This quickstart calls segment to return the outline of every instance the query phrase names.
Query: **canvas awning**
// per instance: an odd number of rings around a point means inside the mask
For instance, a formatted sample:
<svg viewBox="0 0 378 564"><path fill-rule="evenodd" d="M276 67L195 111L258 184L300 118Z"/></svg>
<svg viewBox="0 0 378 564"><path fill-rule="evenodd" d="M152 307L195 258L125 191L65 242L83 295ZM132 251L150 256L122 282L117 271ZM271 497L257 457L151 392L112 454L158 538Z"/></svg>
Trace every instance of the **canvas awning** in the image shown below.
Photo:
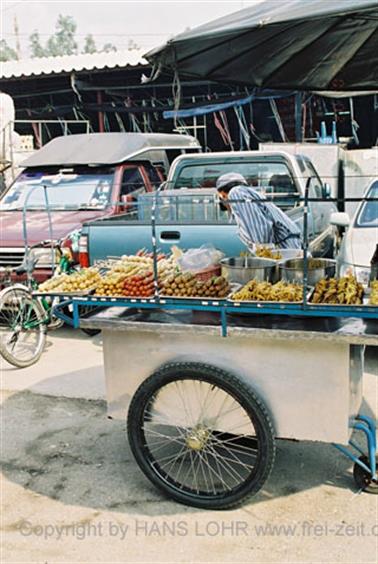
<svg viewBox="0 0 378 564"><path fill-rule="evenodd" d="M287 0L280 2L273 0L265 1L176 36L163 46L146 54L145 58L155 66L155 75L158 69L171 69L181 77L212 80L272 89L314 91L378 91L378 0Z"/></svg>

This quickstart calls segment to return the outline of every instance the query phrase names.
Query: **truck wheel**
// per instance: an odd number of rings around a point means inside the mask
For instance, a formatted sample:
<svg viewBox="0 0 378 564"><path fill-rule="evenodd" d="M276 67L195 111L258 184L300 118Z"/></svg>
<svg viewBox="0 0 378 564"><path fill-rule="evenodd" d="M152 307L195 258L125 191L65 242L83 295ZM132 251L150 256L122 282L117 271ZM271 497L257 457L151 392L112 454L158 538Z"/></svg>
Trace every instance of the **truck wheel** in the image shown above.
<svg viewBox="0 0 378 564"><path fill-rule="evenodd" d="M93 308L85 306L86 305L82 305L80 306L79 307L79 313L80 317L82 317L89 316L92 312L93 314ZM88 336L92 337L97 335L101 333L101 329L87 328L80 328L82 332Z"/></svg>
<svg viewBox="0 0 378 564"><path fill-rule="evenodd" d="M88 336L92 337L98 335L100 332L101 334L101 329L82 328L81 328L81 331Z"/></svg>
<svg viewBox="0 0 378 564"><path fill-rule="evenodd" d="M143 382L134 395L130 404L127 427L131 449L139 466L152 483L178 502L197 507L211 509L223 509L238 505L244 498L257 492L268 478L274 462L275 448L272 423L266 408L249 386L234 375L211 365L194 362L179 362L165 365Z"/></svg>

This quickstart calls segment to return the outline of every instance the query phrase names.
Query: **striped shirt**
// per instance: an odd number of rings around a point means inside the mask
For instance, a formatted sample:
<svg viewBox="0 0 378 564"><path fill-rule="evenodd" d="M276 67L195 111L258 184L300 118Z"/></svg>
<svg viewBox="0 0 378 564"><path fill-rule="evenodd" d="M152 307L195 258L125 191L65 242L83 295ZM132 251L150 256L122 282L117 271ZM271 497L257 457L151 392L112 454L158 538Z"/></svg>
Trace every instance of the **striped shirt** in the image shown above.
<svg viewBox="0 0 378 564"><path fill-rule="evenodd" d="M297 225L280 209L273 203L264 201L264 197L251 187L240 185L231 189L229 193L228 202L239 229L239 237L247 247L251 248L255 244L274 244L281 248L301 248L301 232ZM232 202L232 200L242 200L238 202Z"/></svg>

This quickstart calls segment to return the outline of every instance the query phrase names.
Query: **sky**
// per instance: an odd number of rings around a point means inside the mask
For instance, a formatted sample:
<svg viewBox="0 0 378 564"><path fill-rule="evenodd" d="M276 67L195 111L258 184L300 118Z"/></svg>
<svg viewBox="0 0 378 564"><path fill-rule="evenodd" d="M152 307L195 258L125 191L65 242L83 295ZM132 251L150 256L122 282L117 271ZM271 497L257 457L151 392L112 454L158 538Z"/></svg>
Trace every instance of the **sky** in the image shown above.
<svg viewBox="0 0 378 564"><path fill-rule="evenodd" d="M38 30L43 43L54 31L55 23L59 14L72 16L77 24L77 40L81 46L86 35L92 33L98 47L108 42L113 43L119 50L128 48L128 43L131 39L146 51L165 42L169 37L217 18L249 6L259 0L244 1L236 0L192 0L188 1L182 0L169 1L155 0L146 1L116 0L101 1L85 0L68 0L64 1L54 0L37 1L33 0L0 0L1 20L1 38L5 39L11 47L15 48L15 17L18 24L22 58L28 58L28 37L34 30Z"/></svg>

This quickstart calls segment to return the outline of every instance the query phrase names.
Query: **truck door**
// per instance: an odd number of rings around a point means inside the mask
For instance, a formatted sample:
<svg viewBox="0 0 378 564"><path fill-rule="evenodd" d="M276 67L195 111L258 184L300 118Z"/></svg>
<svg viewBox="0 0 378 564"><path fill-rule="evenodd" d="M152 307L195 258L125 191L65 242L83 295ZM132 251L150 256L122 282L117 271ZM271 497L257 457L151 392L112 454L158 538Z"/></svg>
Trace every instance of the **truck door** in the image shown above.
<svg viewBox="0 0 378 564"><path fill-rule="evenodd" d="M319 177L310 161L304 160L310 179L309 196L313 199L317 199L320 201L313 201L309 203L310 214L312 218L313 232L313 254L317 256L325 256L332 252L334 241L334 230L330 223L330 215L336 209L332 202L324 201L323 194L323 187L322 182Z"/></svg>

